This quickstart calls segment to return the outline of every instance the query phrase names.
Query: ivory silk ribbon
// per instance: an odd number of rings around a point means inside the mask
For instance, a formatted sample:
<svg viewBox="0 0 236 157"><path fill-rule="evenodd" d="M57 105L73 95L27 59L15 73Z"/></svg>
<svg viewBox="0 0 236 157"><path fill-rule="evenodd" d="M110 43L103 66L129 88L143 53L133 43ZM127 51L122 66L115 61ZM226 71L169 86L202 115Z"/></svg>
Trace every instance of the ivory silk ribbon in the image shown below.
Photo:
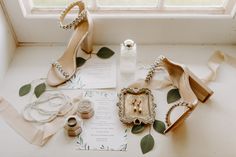
<svg viewBox="0 0 236 157"><path fill-rule="evenodd" d="M205 83L208 83L215 80L217 75L218 70L220 66L223 62L225 62L234 67L235 69L236 67L236 58L220 51L216 51L210 58L208 62L208 66L210 70L210 72L206 77L202 79Z"/></svg>
<svg viewBox="0 0 236 157"><path fill-rule="evenodd" d="M30 143L35 144L33 145L43 146L57 131L63 127L65 118L76 113L77 109L77 107L74 103L74 108L63 117L57 117L56 119L49 123L44 124L42 129L39 129L32 124L33 123L26 122L23 118L16 110L12 105L2 98L0 96L0 116L19 134L23 137ZM230 64L234 65L236 68L236 58L228 55L219 51L216 51L210 58L208 62L208 66L210 70L210 73L203 79L205 83L215 80L216 76L218 70L220 65L225 61ZM150 84L146 84L144 80L139 80L139 81L131 85L130 87L145 87L153 89L157 89L164 88L173 84L170 80L161 81L157 80L153 80Z"/></svg>
<svg viewBox="0 0 236 157"><path fill-rule="evenodd" d="M204 78L201 78L202 81L206 83L208 83L215 80L217 75L218 70L220 66L223 62L225 62L231 65L236 68L236 58L220 51L217 51L209 58L208 63L208 67L210 71ZM162 80L153 80L148 83L146 83L144 79L141 79L136 82L130 85L129 87L132 88L145 88L156 89L160 89L165 88L172 85L172 81L170 79Z"/></svg>
<svg viewBox="0 0 236 157"><path fill-rule="evenodd" d="M57 117L56 119L49 123L45 123L42 127L42 129L40 129L33 125L33 123L28 122L23 119L22 115L19 114L13 106L4 99L0 97L0 117L2 117L8 124L10 126L19 134L23 137L30 143L35 145L42 146L60 129L62 128L64 124L65 118L76 113L77 111L77 105L74 104L72 110L67 113L64 117Z"/></svg>

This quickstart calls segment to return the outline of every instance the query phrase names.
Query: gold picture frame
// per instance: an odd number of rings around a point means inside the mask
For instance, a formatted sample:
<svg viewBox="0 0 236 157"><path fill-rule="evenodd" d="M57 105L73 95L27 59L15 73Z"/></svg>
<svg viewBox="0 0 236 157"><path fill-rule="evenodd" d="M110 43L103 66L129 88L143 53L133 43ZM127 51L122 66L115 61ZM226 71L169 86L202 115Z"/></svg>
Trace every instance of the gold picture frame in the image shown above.
<svg viewBox="0 0 236 157"><path fill-rule="evenodd" d="M156 113L155 111L156 105L154 102L154 98L152 92L147 88L139 88L141 89L135 88L123 88L118 96L120 101L116 104L119 108L119 113L120 121L126 124L134 123L136 125L140 125L141 123L148 124L152 124L155 120Z"/></svg>

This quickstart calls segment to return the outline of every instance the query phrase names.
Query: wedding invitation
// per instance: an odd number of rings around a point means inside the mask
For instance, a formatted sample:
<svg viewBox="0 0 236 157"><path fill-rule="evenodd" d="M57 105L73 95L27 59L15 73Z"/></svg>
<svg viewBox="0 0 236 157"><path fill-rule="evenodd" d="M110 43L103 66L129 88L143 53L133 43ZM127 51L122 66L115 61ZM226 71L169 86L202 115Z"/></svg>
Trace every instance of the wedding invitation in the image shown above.
<svg viewBox="0 0 236 157"><path fill-rule="evenodd" d="M116 59L115 55L108 59L102 59L96 56L97 55L92 55L92 57L88 60L86 62L82 67L77 68L76 72L72 78L64 84L59 87L59 88L64 89L98 89L111 88L115 88L116 86Z"/></svg>
<svg viewBox="0 0 236 157"><path fill-rule="evenodd" d="M77 140L76 147L79 150L91 150L114 151L127 151L127 130L125 126L120 122L118 114L118 107L116 106L117 98L117 93L112 91L85 91L84 94L84 98L88 99L92 101L94 105L95 114L91 119L85 120L83 124L83 130Z"/></svg>

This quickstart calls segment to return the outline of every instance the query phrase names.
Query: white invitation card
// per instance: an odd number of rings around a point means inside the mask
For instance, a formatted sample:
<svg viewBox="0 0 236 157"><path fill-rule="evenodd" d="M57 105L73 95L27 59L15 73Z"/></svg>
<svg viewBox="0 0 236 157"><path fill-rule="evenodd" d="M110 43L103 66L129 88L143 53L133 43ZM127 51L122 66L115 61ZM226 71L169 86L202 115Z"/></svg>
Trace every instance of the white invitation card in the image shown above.
<svg viewBox="0 0 236 157"><path fill-rule="evenodd" d="M117 93L112 91L87 91L83 94L85 98L91 100L94 104L94 108L95 112L94 116L90 119L84 121L83 126L83 130L77 140L76 148L80 150L90 150L113 151L127 151L127 130L125 126L120 122L118 114L118 107L116 106L117 98Z"/></svg>
<svg viewBox="0 0 236 157"><path fill-rule="evenodd" d="M115 55L108 59L102 59L96 56L97 55L92 55L92 57L88 60L86 62L82 67L77 68L76 72L72 78L64 84L60 86L59 87L59 88L64 89L94 89L115 88L116 86L116 59Z"/></svg>

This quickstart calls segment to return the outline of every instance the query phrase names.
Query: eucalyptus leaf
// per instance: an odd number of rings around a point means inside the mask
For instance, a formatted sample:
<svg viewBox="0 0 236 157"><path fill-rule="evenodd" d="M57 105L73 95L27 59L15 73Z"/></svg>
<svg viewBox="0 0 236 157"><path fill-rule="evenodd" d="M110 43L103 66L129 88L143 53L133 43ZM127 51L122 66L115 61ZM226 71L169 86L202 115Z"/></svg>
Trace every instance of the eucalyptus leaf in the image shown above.
<svg viewBox="0 0 236 157"><path fill-rule="evenodd" d="M149 135L144 136L141 140L140 144L143 155L144 154L152 150L154 146L154 139L151 134L147 134Z"/></svg>
<svg viewBox="0 0 236 157"><path fill-rule="evenodd" d="M135 134L141 133L145 128L145 126L142 122L140 125L134 125L131 130L132 133Z"/></svg>
<svg viewBox="0 0 236 157"><path fill-rule="evenodd" d="M27 84L23 86L22 86L19 91L19 96L23 96L29 93L31 89L31 84Z"/></svg>
<svg viewBox="0 0 236 157"><path fill-rule="evenodd" d="M114 52L110 49L106 47L103 47L98 51L97 56L104 59L109 58L114 55Z"/></svg>
<svg viewBox="0 0 236 157"><path fill-rule="evenodd" d="M37 85L34 90L34 93L37 98L39 97L45 92L46 88L46 84L44 83L40 83L42 84Z"/></svg>
<svg viewBox="0 0 236 157"><path fill-rule="evenodd" d="M176 88L172 89L167 93L167 100L168 104L172 103L180 99L181 97L178 89Z"/></svg>
<svg viewBox="0 0 236 157"><path fill-rule="evenodd" d="M86 61L85 59L81 57L77 57L76 60L76 66L79 67L83 65Z"/></svg>
<svg viewBox="0 0 236 157"><path fill-rule="evenodd" d="M166 131L166 127L164 123L164 122L157 120L155 120L153 124L153 126L154 130L162 134L164 134L165 129Z"/></svg>

